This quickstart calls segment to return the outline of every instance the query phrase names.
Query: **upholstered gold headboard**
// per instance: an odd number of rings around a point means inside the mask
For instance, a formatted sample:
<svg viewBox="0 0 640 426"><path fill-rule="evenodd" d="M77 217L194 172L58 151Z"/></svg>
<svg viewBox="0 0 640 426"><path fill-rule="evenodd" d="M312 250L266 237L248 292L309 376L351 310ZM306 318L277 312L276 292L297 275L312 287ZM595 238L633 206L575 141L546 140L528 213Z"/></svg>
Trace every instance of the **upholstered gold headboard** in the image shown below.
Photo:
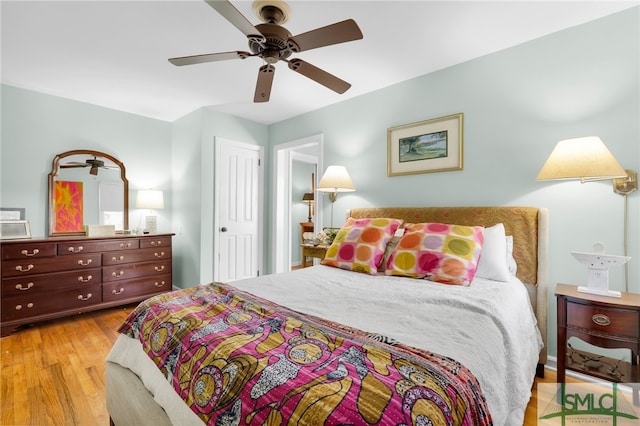
<svg viewBox="0 0 640 426"><path fill-rule="evenodd" d="M348 215L355 218L384 217L402 219L406 223L419 223L430 222L489 227L498 223L504 223L506 235L512 235L514 244L513 255L518 267L516 275L521 281L527 285L531 301L545 345L540 357L542 364L546 362L547 307L548 241L548 210L543 208L527 207L402 207L356 208L348 211Z"/></svg>

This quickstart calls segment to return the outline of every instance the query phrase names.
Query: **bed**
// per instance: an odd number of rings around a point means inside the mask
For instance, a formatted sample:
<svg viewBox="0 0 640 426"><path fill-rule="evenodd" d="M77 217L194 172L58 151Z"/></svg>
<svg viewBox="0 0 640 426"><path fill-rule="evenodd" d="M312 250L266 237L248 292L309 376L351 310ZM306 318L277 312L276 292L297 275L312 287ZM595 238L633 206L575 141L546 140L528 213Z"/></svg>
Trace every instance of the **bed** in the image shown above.
<svg viewBox="0 0 640 426"><path fill-rule="evenodd" d="M547 209L530 207L435 207L401 208L354 208L347 213L354 227L366 222L369 227L393 217L405 231L391 232L379 256L388 271L344 267L330 248L323 264L300 270L233 282L203 285L155 297L142 303L129 317L107 359L106 398L112 425L165 424L427 424L522 424L535 373L542 376L546 360L547 256ZM440 275L412 277L394 274L404 267L398 247L407 245L402 239L410 230L409 224L451 224L483 234L473 278L454 286ZM507 253L504 260L510 277L495 279L495 268L485 266L495 247L489 244L504 240ZM208 350L194 338L205 336L219 342L215 350ZM243 335L229 323L252 324ZM184 332L186 323L198 322L201 326Z"/></svg>

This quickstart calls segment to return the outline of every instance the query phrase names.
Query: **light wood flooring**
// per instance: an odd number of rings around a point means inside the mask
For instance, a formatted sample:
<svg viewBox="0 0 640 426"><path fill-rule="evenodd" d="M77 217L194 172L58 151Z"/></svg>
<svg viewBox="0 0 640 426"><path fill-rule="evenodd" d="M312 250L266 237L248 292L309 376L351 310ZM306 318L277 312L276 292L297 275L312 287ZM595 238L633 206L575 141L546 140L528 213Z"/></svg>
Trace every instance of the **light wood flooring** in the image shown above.
<svg viewBox="0 0 640 426"><path fill-rule="evenodd" d="M109 426L105 397L105 359L117 336L116 330L134 306L117 308L41 323L18 331L7 337L0 339L1 373L0 386L1 410L0 421L2 426L19 425L100 425ZM526 410L525 426L537 426L537 398L536 385L540 382L555 382L555 371L547 371L543 380L537 378L533 390L533 396Z"/></svg>

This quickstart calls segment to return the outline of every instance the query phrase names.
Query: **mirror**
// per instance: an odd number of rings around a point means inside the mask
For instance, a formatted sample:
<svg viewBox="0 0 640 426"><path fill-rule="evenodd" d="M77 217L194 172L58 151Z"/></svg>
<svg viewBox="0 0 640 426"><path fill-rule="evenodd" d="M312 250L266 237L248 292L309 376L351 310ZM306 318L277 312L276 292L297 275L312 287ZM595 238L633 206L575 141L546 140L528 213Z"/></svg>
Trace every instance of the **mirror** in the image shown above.
<svg viewBox="0 0 640 426"><path fill-rule="evenodd" d="M48 178L48 196L49 236L76 235L85 235L84 225L115 225L116 233L128 229L128 183L123 163L111 155L91 150L73 150L56 155L52 163L52 168Z"/></svg>

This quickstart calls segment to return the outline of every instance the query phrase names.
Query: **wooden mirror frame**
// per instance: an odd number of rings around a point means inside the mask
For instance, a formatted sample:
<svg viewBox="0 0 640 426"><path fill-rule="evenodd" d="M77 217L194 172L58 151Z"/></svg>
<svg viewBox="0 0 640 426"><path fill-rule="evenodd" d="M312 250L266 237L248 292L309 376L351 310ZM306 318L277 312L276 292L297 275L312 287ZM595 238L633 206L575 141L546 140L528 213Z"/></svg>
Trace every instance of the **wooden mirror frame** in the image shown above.
<svg viewBox="0 0 640 426"><path fill-rule="evenodd" d="M128 181L126 177L126 172L124 164L116 158L108 154L102 152L90 150L72 150L56 155L52 163L52 169L48 176L48 232L49 236L86 235L85 231L77 232L54 232L55 226L54 197L54 179L58 174L60 161L66 157L77 155L85 155L93 157L101 157L109 160L115 164L120 168L120 176L123 183L123 228L126 230L129 226L129 213L128 208L129 202Z"/></svg>

